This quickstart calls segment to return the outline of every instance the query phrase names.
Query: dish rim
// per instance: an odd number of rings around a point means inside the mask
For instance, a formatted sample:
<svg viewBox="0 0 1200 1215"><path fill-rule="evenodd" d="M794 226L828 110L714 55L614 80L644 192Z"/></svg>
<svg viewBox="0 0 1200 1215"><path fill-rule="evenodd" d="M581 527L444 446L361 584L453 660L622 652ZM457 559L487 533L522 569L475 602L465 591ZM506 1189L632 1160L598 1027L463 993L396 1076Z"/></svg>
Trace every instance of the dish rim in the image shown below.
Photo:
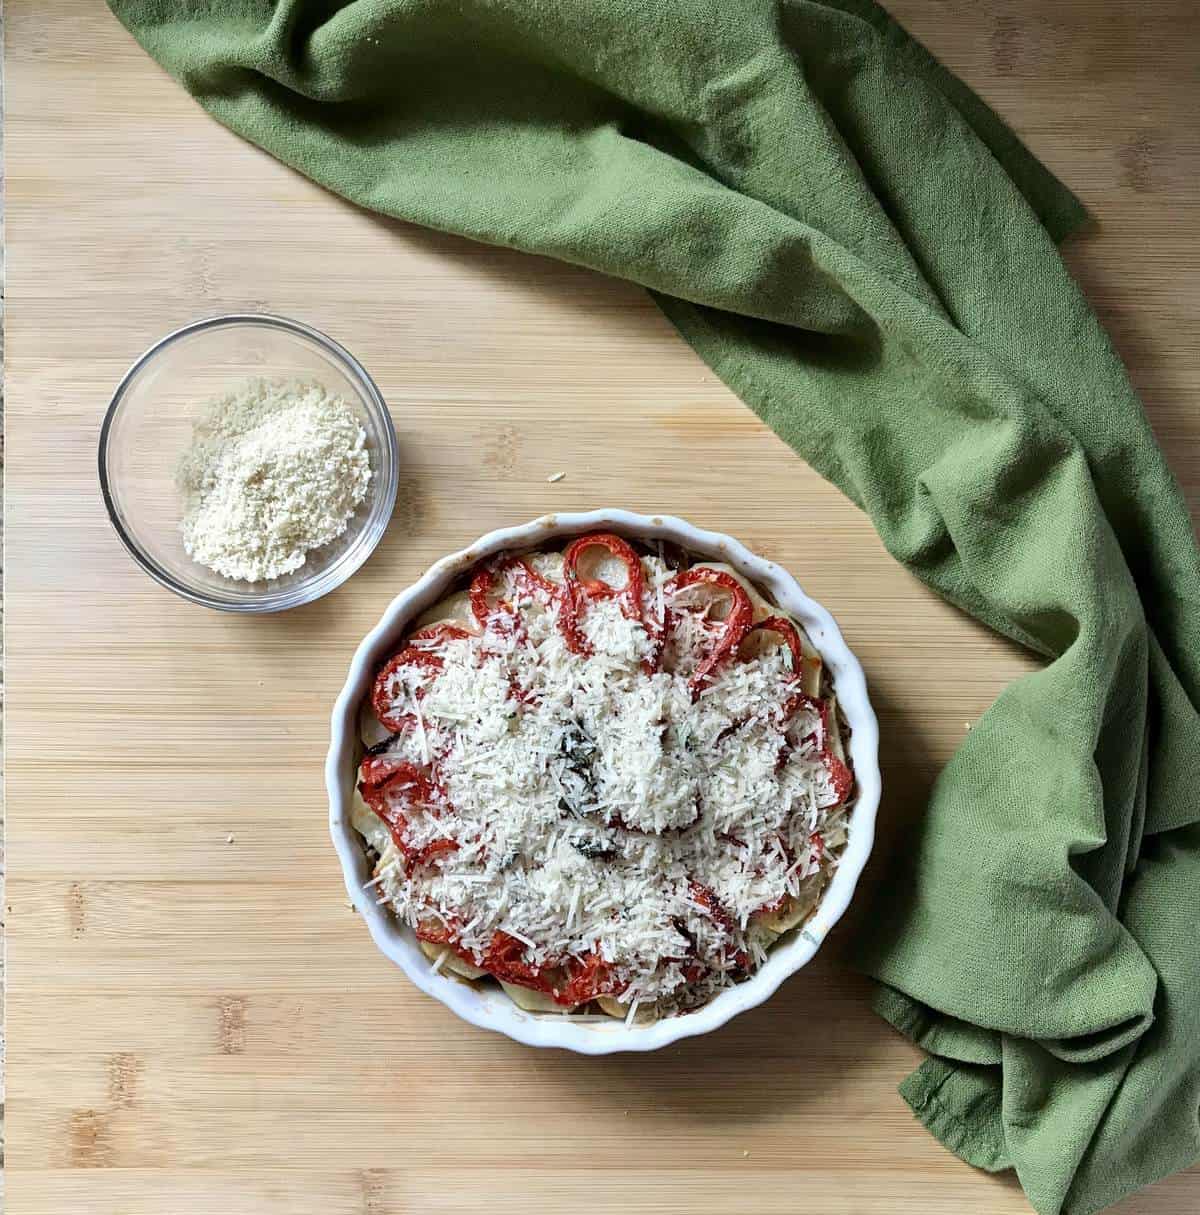
<svg viewBox="0 0 1200 1215"><path fill-rule="evenodd" d="M737 1015L763 1003L789 978L809 963L849 905L871 851L881 791L877 724L861 665L846 644L831 613L804 593L796 579L779 565L761 558L731 536L697 527L678 517L608 508L543 516L524 524L494 530L458 552L443 557L391 601L380 620L357 647L331 716L331 739L325 767L330 831L350 900L365 921L376 947L422 991L441 1002L465 1021L535 1047L555 1047L590 1055L652 1050L717 1029ZM379 665L419 614L438 600L465 571L501 551L534 549L552 540L604 529L641 538L672 540L698 555L727 562L767 592L777 605L801 621L831 672L838 701L850 730L849 751L858 791L845 850L813 915L787 939L775 944L759 971L694 1011L640 1026L605 1017L592 1021L564 1014L535 1014L519 1009L499 987L480 989L435 972L411 933L363 886L370 876L366 854L350 817L361 704Z"/></svg>
<svg viewBox="0 0 1200 1215"><path fill-rule="evenodd" d="M198 319L172 330L154 342L135 359L120 380L105 411L98 438L97 467L101 494L110 524L134 562L157 583L189 602L215 610L239 614L260 614L282 611L314 602L346 582L360 569L381 541L394 510L399 478L399 445L390 411L375 381L360 362L343 345L316 328L287 317L263 313L228 313ZM131 535L115 502L109 468L108 450L111 432L129 389L139 374L174 343L199 333L238 326L259 327L283 332L291 337L305 339L321 347L359 389L369 409L379 415L385 448L378 469L371 469L374 476L383 478L383 488L378 509L373 510L379 521L364 533L364 543L351 560L330 567L320 574L292 584L288 588L243 601L225 601L186 585L165 569Z"/></svg>

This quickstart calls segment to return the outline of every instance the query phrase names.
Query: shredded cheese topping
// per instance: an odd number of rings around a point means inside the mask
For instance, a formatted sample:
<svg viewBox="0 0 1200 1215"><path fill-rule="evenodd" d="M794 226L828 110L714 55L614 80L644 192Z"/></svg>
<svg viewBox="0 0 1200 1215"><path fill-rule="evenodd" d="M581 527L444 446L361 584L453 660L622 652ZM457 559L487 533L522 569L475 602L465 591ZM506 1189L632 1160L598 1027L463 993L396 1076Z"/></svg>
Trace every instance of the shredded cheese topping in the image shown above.
<svg viewBox="0 0 1200 1215"><path fill-rule="evenodd" d="M395 780L385 790L403 816L403 852L383 820L363 806L355 822L380 857L375 880L382 900L412 928L440 926L460 957L481 966L498 932L523 945L522 965L548 973L599 958L609 979L606 992L631 1020L649 1005L662 1016L701 1004L758 968L789 910L796 919L812 908L844 841L847 806L829 757L828 706L807 697L795 708L798 676L789 647L777 639L723 664L698 689L690 678L722 624L693 586L671 594L672 569L658 557L643 557L643 619L630 619L616 597L589 601L578 623L591 653L574 652L561 625L562 599L540 595L513 569L498 575L494 598L512 607L473 632L450 631L411 644L431 658L400 665L385 678L389 716L405 722L366 762L433 774L427 789L416 778ZM552 580L561 577L561 557L541 553L528 560ZM654 665L655 637L666 635L660 663Z"/></svg>

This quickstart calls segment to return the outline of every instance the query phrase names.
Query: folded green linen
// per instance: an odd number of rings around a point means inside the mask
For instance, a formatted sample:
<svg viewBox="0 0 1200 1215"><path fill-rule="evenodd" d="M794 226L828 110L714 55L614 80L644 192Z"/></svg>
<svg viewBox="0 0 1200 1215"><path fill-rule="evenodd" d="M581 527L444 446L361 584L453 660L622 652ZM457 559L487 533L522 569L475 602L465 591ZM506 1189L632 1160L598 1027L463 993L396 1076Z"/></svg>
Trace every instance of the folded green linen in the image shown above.
<svg viewBox="0 0 1200 1215"><path fill-rule="evenodd" d="M1050 661L1003 692L937 781L919 839L895 861L887 933L863 944L884 1015L933 1055L901 1089L917 1115L953 1150L983 1169L1014 1168L1038 1212L1084 1215L1200 1157L1200 716L1200 560L1187 512L1119 363L1054 248L1083 211L981 102L867 0L278 0L109 0L136 38L222 122L356 203L421 224L593 267L644 284L699 355L800 454L870 514L890 552L943 596Z"/></svg>

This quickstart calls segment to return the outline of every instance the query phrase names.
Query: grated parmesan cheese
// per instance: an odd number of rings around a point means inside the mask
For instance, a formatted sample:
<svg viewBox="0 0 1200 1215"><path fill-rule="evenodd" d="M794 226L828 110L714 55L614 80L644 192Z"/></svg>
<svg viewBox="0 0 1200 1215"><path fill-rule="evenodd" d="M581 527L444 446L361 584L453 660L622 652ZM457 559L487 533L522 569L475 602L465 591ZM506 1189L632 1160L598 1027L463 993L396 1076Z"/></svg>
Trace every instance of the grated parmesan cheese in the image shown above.
<svg viewBox="0 0 1200 1215"><path fill-rule="evenodd" d="M309 552L339 537L366 493L371 474L365 431L346 402L315 383L253 380L213 402L194 426L192 440L177 468L177 483L183 499L182 533L185 550L194 560L231 579L258 582L279 577L303 567Z"/></svg>
<svg viewBox="0 0 1200 1215"><path fill-rule="evenodd" d="M617 969L619 998L630 1024L647 1005L661 1015L695 1006L761 964L778 933L763 909L818 893L844 839L846 812L825 761L822 717L812 703L785 720L782 707L797 686L787 645L763 645L753 657L720 668L697 698L687 686L698 645L716 626L681 593L672 607L672 633L661 668L650 674L641 665L653 647L645 625L624 615L616 599L590 601L580 626L594 652L585 656L569 649L558 621L559 601L537 602L509 575L500 591L520 611L520 629L501 628L494 616L484 632L438 640L439 669L401 665L388 686L395 713L411 715L419 727L395 734L377 754L399 763L435 763L447 797L434 813L405 810L408 842L416 849L449 837L457 848L406 871L385 827L364 805L356 824L381 857L375 880L396 914L412 926L432 920L457 926L456 942L480 961L498 930L525 945L525 962L542 967L595 952ZM658 557L645 557L645 611L661 625L671 569ZM547 577L559 576L552 555L538 554L530 562ZM695 892L697 882L715 898L720 915ZM703 977L686 974L689 958L703 963Z"/></svg>

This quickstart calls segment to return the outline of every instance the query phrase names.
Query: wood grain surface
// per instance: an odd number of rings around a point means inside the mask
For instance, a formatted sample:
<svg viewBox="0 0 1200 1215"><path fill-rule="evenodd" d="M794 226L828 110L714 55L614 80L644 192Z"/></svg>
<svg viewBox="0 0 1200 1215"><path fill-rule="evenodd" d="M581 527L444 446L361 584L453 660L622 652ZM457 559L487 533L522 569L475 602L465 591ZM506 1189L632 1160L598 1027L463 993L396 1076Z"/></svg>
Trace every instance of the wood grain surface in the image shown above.
<svg viewBox="0 0 1200 1215"><path fill-rule="evenodd" d="M867 1010L867 986L841 963L851 925L775 999L716 1034L643 1058L588 1059L530 1050L461 1024L384 961L347 905L327 832L321 773L329 709L356 644L392 595L435 559L487 530L554 510L610 505L674 513L733 534L790 569L835 614L865 666L883 722L886 792L880 853L896 845L968 724L1030 660L926 592L884 553L867 519L802 463L701 365L641 292L623 282L383 221L329 195L216 125L140 51L96 0L12 0L8 6L9 353L8 512L10 1209L13 1215L205 1213L260 1215L499 1211L1016 1213L1030 1210L1012 1177L988 1177L955 1160L914 1121L894 1090L918 1054ZM128 559L105 518L94 472L98 427L112 388L131 359L163 332L197 315L257 308L299 317L343 340L373 372L393 410L404 460L399 505L384 544L353 582L310 608L267 619L236 619L189 606L156 587ZM1094 210L1099 228L1068 255L1120 348L1193 507L1200 503L1200 153L1194 1L898 0L895 14L998 107ZM1200 1209L1200 1171L1190 1171L1127 1201L1124 1215L1180 1215Z"/></svg>

